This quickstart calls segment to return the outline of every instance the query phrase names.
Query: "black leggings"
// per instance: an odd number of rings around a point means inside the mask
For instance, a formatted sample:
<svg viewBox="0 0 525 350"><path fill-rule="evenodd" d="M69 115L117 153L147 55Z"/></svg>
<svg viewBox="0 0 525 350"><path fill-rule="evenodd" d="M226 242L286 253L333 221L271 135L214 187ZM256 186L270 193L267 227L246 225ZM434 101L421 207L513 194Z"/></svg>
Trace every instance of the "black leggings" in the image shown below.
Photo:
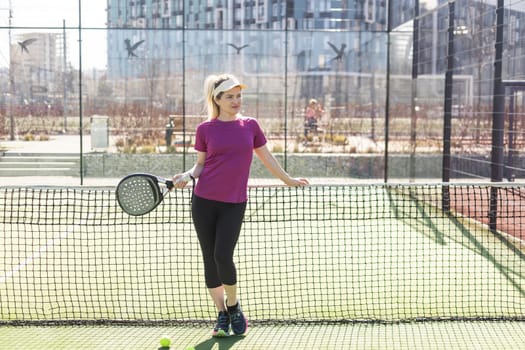
<svg viewBox="0 0 525 350"><path fill-rule="evenodd" d="M210 200L205 199L194 195L192 202L192 212L194 224L200 244L203 256L205 272L205 280L207 288L215 288L224 284L229 285L233 285L237 283L237 274L235 265L233 259L234 250L238 240L246 207L246 202L240 203L228 203Z"/></svg>

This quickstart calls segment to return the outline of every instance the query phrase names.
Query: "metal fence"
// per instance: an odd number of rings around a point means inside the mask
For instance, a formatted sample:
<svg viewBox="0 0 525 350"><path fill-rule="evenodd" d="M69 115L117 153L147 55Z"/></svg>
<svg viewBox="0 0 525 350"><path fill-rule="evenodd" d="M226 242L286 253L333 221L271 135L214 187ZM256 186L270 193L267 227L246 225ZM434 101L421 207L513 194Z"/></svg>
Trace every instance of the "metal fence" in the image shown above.
<svg viewBox="0 0 525 350"><path fill-rule="evenodd" d="M65 133L89 133L93 114L108 116L109 152L128 153L190 153L194 128L204 118L202 84L208 73L227 72L235 74L249 87L244 93L244 114L258 118L269 138L272 151L286 156L295 153L327 153L351 156L363 154L383 157L385 181L396 171L388 166L392 157L407 157L412 178L423 155L442 155L443 181L466 177L497 180L523 178L525 174L524 96L525 76L524 43L525 1L413 1L368 2L364 8L351 1L338 1L345 10L339 22L325 9L330 21L290 20L295 14L285 11L277 29L238 25L228 28L199 22L211 7L198 7L196 2L179 1L161 2L173 6L167 17L134 13L133 7L163 9L160 1L125 2L109 1L100 8L106 23L101 25L91 17L87 1L67 5L75 17L33 25L28 14L30 0L2 5L1 41L10 44L1 48L0 88L0 135L5 139ZM310 99L316 99L322 107L313 126L305 122L305 109ZM303 10L322 17L321 2L294 2L306 4ZM47 3L35 5L40 10L66 10ZM18 12L10 8L19 5Z"/></svg>

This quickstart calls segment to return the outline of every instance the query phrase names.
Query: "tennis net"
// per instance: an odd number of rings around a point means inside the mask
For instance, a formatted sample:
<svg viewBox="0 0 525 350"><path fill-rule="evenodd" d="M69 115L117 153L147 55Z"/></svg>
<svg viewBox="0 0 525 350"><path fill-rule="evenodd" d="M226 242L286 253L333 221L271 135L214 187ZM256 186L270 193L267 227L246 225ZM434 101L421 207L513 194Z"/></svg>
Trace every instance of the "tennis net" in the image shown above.
<svg viewBox="0 0 525 350"><path fill-rule="evenodd" d="M396 322L430 320L525 320L525 215L524 186L502 184L403 184L359 184L355 185L318 185L301 188L275 187L249 187L250 198L236 255L241 301L251 323L368 322ZM200 250L193 228L190 211L191 189L173 190L153 213L140 217L131 217L122 212L116 203L114 188L0 187L0 324L50 324L211 322L216 314L205 288Z"/></svg>

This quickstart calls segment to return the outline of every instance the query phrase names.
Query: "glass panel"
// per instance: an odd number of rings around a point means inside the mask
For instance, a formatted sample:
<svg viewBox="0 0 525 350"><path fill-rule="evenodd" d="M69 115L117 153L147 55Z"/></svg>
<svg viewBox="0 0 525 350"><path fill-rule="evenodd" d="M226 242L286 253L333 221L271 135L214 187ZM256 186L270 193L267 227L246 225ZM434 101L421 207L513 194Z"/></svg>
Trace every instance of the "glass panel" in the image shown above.
<svg viewBox="0 0 525 350"><path fill-rule="evenodd" d="M193 133L198 122L204 118L202 87L206 75L230 71L249 86L244 92L244 114L258 118L268 135L274 152L301 153L385 154L385 118L389 118L389 177L405 176L407 169L423 169L424 158L432 155L434 164L440 165L448 48L448 3L444 0L419 0L420 15L414 20L416 0L397 0L392 2L391 33L386 32L386 1L308 1L301 2L243 1L126 0L56 1L7 0L0 4L0 124L2 137L15 138L31 133L77 133L82 109L84 132L88 134L91 118L96 115L108 116L110 134L122 145L130 138L147 138L154 152L193 150L190 144L171 150L166 146L167 125L172 124L174 141ZM452 72L452 153L453 177L488 177L490 170L485 158L491 152L492 132L496 14L494 1L455 1L454 55ZM505 104L505 145L508 159L516 158L523 148L523 87L525 79L523 0L505 4L503 34L503 78L507 85ZM306 106L314 98L322 108L313 124L309 125ZM107 151L123 152L121 145ZM424 171L411 175L423 177Z"/></svg>
<svg viewBox="0 0 525 350"><path fill-rule="evenodd" d="M386 35L382 33L360 32L353 33L331 32L291 32L288 59L288 127L293 138L292 149L296 152L348 153L381 153L383 146L384 114L386 66ZM317 107L323 111L311 117L309 103L314 98L317 102Z"/></svg>
<svg viewBox="0 0 525 350"><path fill-rule="evenodd" d="M6 116L2 124L3 131L14 132L18 135L32 135L37 136L66 130L68 126L75 125L78 131L78 122L69 121L70 116L78 113L78 69L72 63L72 59L76 59L69 50L68 46L69 38L74 37L75 33L69 30L58 31L32 29L34 30L10 30L7 36L12 41L8 51L2 53L2 71L0 83L3 91L1 100L2 116Z"/></svg>

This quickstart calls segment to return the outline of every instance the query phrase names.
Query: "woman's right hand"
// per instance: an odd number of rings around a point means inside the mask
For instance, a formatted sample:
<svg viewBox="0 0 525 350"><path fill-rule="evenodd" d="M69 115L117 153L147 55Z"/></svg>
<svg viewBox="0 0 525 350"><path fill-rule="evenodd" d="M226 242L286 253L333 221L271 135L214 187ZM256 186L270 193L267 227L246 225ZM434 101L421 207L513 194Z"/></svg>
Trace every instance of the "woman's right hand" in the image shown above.
<svg viewBox="0 0 525 350"><path fill-rule="evenodd" d="M174 187L177 188L184 188L191 179L190 175L187 173L181 173L173 176L172 181L173 179Z"/></svg>

